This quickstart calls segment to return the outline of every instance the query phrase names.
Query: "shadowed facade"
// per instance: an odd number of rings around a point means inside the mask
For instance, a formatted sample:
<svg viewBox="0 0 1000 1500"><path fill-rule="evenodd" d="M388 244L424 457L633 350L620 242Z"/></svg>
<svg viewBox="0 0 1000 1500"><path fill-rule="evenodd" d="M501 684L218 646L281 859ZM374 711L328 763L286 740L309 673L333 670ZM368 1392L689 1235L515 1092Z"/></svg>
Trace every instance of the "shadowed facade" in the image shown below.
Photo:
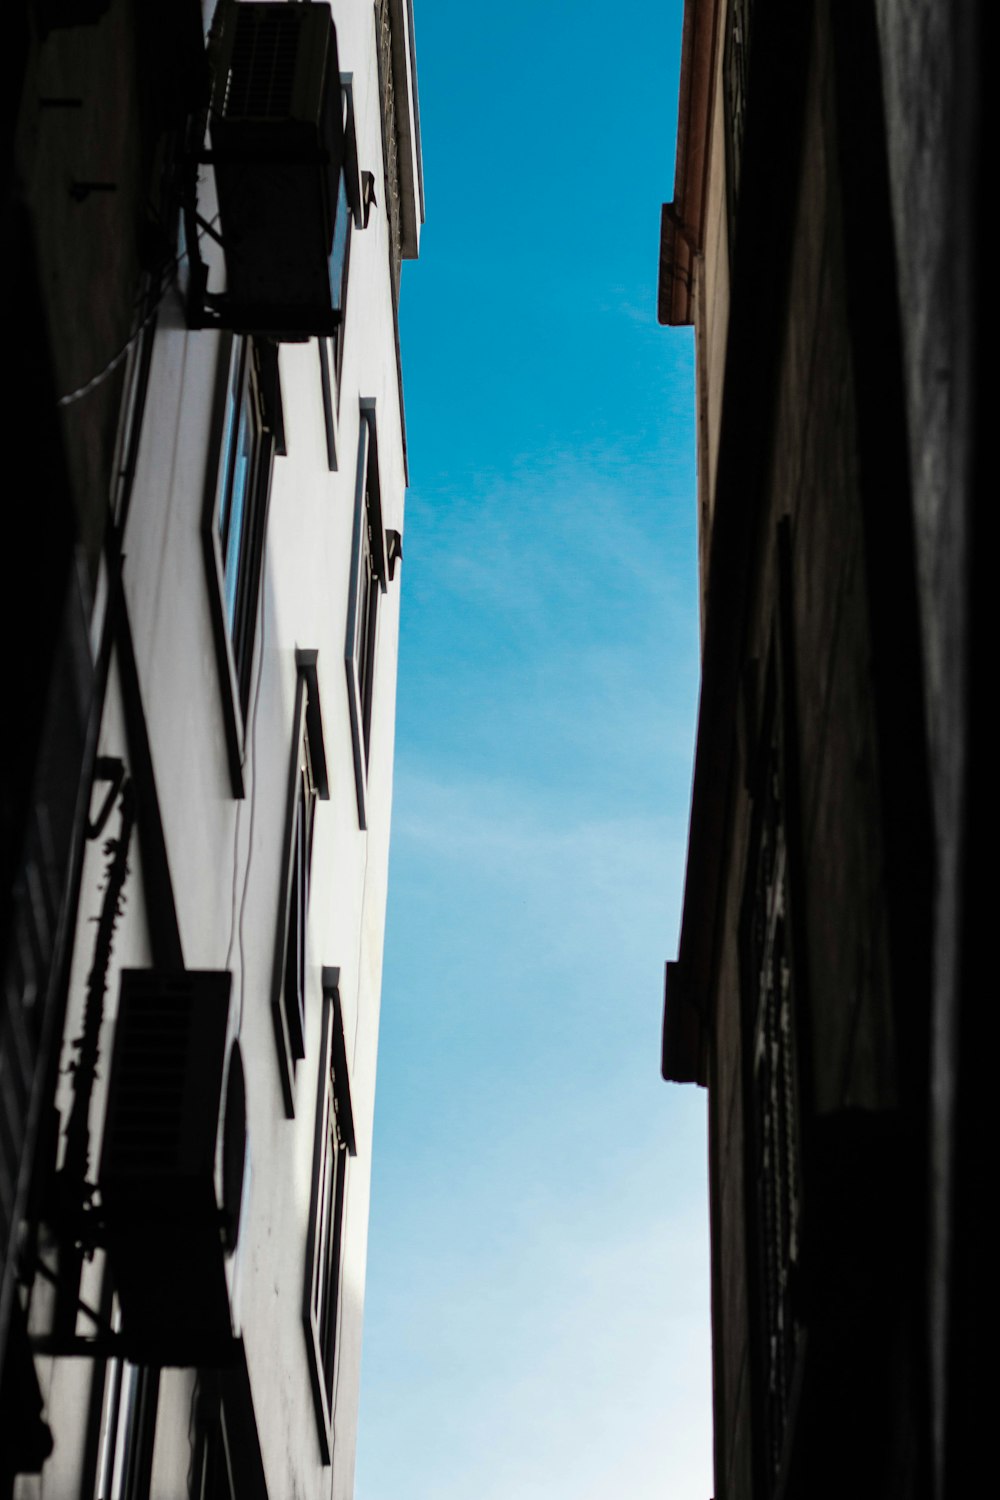
<svg viewBox="0 0 1000 1500"><path fill-rule="evenodd" d="M423 202L412 7L407 0L255 3L227 0L24 0L13 8L5 57L3 236L20 370L12 395L14 426L30 459L4 550L6 698L18 725L5 739L2 773L4 998L0 1040L0 1494L126 1500L162 1493L203 1497L352 1495L392 777L398 615L407 468L398 326L401 261L417 257Z"/></svg>
<svg viewBox="0 0 1000 1500"><path fill-rule="evenodd" d="M716 1497L961 1493L974 1423L983 1416L982 1333L967 1299L982 1256L976 1181L982 1102L971 1025L980 945L976 869L985 803L974 684L984 602L975 546L982 512L980 296L982 130L981 8L910 4L689 0L685 8L676 192L662 213L659 320L696 327L703 672L684 908L678 958L667 966L662 1073L709 1088Z"/></svg>

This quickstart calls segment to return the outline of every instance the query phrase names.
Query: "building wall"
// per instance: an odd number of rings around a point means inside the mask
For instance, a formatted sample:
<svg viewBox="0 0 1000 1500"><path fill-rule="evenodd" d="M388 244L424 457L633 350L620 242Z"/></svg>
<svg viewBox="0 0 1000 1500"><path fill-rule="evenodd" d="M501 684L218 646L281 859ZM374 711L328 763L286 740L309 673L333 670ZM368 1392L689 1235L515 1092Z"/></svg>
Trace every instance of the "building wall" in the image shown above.
<svg viewBox="0 0 1000 1500"><path fill-rule="evenodd" d="M817 1117L852 1108L878 1110L892 1106L895 1096L891 1013L886 955L876 736L873 716L864 542L857 471L853 378L847 326L829 37L818 27L809 58L802 154L767 479L753 558L752 598L741 657L741 673L758 684L749 728L731 766L731 819L713 1007L715 1068L710 1087L713 1134L719 1155L715 1248L723 1269L716 1323L726 1330L718 1358L719 1492L730 1498L755 1493L750 1428L755 1359L750 1330L748 1243L752 1233L746 1198L748 1112L753 1104L745 1095L745 1058L752 1041L745 1031L740 939L754 801L747 788L765 674L779 636L778 526L786 517L790 527L794 676L785 691L795 693L794 753L800 766L798 803L787 815L800 843L804 884L792 890L805 945L794 957L799 987L799 1109Z"/></svg>
<svg viewBox="0 0 1000 1500"><path fill-rule="evenodd" d="M729 226L725 193L719 191L726 175L726 135L722 76L724 51L717 33L712 87L708 179L712 187L707 196L702 254L698 262L698 289L696 320L699 420L699 543L701 588L703 595L707 585L709 550L713 515L721 419L729 307L730 261Z"/></svg>
<svg viewBox="0 0 1000 1500"><path fill-rule="evenodd" d="M230 336L188 326L189 265L184 255L158 309L126 529L122 581L184 965L233 974L228 1037L240 1039L246 1077L249 1180L239 1242L225 1269L235 1332L243 1341L267 1491L273 1495L352 1495L391 801L400 572L380 595L365 817L360 817L345 657L363 403L374 409L383 524L403 535L406 467L389 234L375 15L372 9L334 0L340 71L352 75L359 165L376 183L369 222L352 230L335 472L330 471L317 339L280 344L278 359L287 454L274 457L239 797L234 786L203 524L218 484L221 408ZM324 968L337 968L357 1148L347 1164L338 1312L332 1466L323 1458L303 1321L321 1067ZM291 1116L284 1091L273 1004L283 936L284 868L301 649L315 651L330 796L316 805L307 942L305 1058L296 1066ZM53 1340L57 1295L36 1277L28 1309L35 1364L55 1448L40 1473L15 1480L19 1498L94 1495L94 1393L115 1362L62 1354ZM100 1158L120 972L158 962L150 873L158 857L140 825L133 832L107 969L96 1079L88 1107L90 1180ZM109 848L121 825L117 801L105 828L84 850L55 1105L61 1117L57 1165L64 1165L80 1038L85 1028L100 913L106 901ZM168 1368L161 1374L150 1495L175 1497L189 1490L197 1372ZM123 761L137 788L141 782L119 646L112 652L95 753ZM57 362L59 380L95 362L108 330L92 328L76 306L80 348L69 329ZM99 644L114 589L114 563L94 557L91 641ZM81 1296L95 1308L108 1301L105 1256L99 1247L81 1266ZM131 7L114 4L83 46L107 60L110 29L129 24ZM40 1259L58 1278L65 1262L57 1231L44 1213L37 1230ZM129 402L140 381L138 343L113 384L127 432ZM409 110L411 157L420 170L413 77L396 82L397 107ZM63 69L79 65L73 31L53 33ZM210 172L203 172L200 211L210 221L216 208ZM207 236L201 246L216 287L224 267ZM137 86L124 55L113 49L127 94ZM108 785L96 779L89 798L93 819ZM413 254L423 207L410 202L411 238ZM58 277L58 236L47 241L53 276ZM93 1332L82 1314L74 1320L77 1339ZM85 396L72 416L86 425ZM42 43L41 73L54 66ZM45 173L33 194L45 202ZM205 0L205 29L216 8Z"/></svg>
<svg viewBox="0 0 1000 1500"><path fill-rule="evenodd" d="M704 666L682 941L667 978L663 1073L709 1086L716 1496L931 1493L932 1469L927 1409L956 1410L944 1354L930 1356L951 1296L944 1281L950 1233L946 1190L928 1187L946 1157L958 1016L954 968L961 909L961 756L968 748L966 615L957 600L968 582L962 464L969 462L973 377L954 263L977 264L961 239L972 173L956 166L958 139L975 141L974 111L953 98L963 28L935 4L784 7L762 0L750 7L716 4L715 92L683 139L684 162L709 162L698 237L699 504ZM726 34L737 13L750 18L750 87L734 216L724 107ZM792 996L775 1031L767 1032L754 956L777 911L787 938L775 993ZM706 7L691 0L684 36L707 33ZM791 1057L787 1091L766 1089ZM679 179L674 202L693 202L691 182ZM938 1259L927 1236L932 1201ZM931 1023L931 974L937 989L937 1022Z"/></svg>
<svg viewBox="0 0 1000 1500"><path fill-rule="evenodd" d="M988 1050L980 1046L978 974L987 966L988 917L978 905L993 797L984 696L976 691L990 637L985 529L993 486L986 399L991 287L986 211L991 156L985 125L990 94L988 11L981 3L952 8L924 0L894 6L878 5L891 200L906 354L906 396L935 850L933 1013L931 1054L929 1336L932 1366L930 1410L936 1493L961 1493L970 1480L971 1435L986 1423L988 1336L978 1310L976 1290L988 1275L981 1184L988 1169L981 1153L988 1138Z"/></svg>

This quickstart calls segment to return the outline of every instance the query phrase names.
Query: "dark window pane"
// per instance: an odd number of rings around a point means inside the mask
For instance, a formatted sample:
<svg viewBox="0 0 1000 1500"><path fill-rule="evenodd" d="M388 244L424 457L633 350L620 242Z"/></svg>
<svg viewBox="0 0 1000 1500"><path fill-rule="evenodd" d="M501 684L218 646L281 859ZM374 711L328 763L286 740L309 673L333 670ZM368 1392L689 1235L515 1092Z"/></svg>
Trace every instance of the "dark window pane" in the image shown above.
<svg viewBox="0 0 1000 1500"><path fill-rule="evenodd" d="M351 216L348 202L345 175L341 172L338 185L338 193L332 247L329 263L330 285L333 308L343 312L346 302L346 286L351 225Z"/></svg>
<svg viewBox="0 0 1000 1500"><path fill-rule="evenodd" d="M233 455L230 497L228 508L229 522L224 561L225 601L227 622L232 632L235 625L239 592L244 582L242 563L247 541L246 528L248 519L250 490L253 473L254 454L258 436L252 402L252 393L249 380L244 385L244 391L240 409L236 443Z"/></svg>

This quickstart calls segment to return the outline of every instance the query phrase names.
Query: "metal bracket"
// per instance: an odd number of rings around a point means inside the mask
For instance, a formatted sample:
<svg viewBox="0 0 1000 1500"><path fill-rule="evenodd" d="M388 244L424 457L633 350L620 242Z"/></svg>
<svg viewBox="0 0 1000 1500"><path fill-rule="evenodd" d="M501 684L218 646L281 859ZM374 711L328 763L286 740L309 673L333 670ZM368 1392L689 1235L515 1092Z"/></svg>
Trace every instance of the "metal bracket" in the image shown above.
<svg viewBox="0 0 1000 1500"><path fill-rule="evenodd" d="M76 1336L66 1338L55 1335L30 1336L30 1347L34 1355L68 1358L111 1359L125 1359L129 1355L121 1334L111 1333L91 1338Z"/></svg>
<svg viewBox="0 0 1000 1500"><path fill-rule="evenodd" d="M74 1299L77 1310L90 1320L99 1333L112 1337L116 1333L109 1321L78 1294ZM59 1291L63 1287L58 1275L39 1258L36 1256L31 1269ZM65 1341L55 1336L54 1342L60 1343Z"/></svg>

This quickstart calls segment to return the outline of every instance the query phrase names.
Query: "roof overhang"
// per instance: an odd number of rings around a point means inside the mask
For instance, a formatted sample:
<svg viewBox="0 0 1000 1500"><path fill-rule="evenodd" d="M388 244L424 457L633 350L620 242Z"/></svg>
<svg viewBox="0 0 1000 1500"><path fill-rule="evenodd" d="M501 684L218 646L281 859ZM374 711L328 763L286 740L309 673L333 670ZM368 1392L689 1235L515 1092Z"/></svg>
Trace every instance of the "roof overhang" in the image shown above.
<svg viewBox="0 0 1000 1500"><path fill-rule="evenodd" d="M693 272L703 241L714 65L719 8L714 0L686 0L683 25L674 201L663 206L661 217L658 293L658 319L662 325L681 326L693 322Z"/></svg>
<svg viewBox="0 0 1000 1500"><path fill-rule="evenodd" d="M665 972L661 1073L666 1081L707 1085L708 1070L707 1033L702 1013L684 982L684 973L680 963L667 961Z"/></svg>
<svg viewBox="0 0 1000 1500"><path fill-rule="evenodd" d="M396 104L396 121L398 137L398 156L401 251L403 258L413 259L418 257L420 230L425 218L420 126L412 0L388 0L390 17L393 81Z"/></svg>

